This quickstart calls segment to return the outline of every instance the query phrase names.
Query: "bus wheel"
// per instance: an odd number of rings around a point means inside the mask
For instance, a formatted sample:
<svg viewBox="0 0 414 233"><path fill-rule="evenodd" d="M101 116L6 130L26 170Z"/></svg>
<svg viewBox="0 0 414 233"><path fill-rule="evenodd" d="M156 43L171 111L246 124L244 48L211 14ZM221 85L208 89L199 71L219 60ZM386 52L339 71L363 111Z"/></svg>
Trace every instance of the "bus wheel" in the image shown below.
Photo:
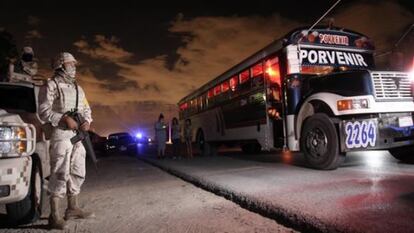
<svg viewBox="0 0 414 233"><path fill-rule="evenodd" d="M402 147L390 149L389 151L392 156L398 160L405 163L414 164L414 158L413 154L414 146L409 146L407 147Z"/></svg>
<svg viewBox="0 0 414 233"><path fill-rule="evenodd" d="M210 154L209 145L209 144L205 142L204 135L202 130L199 130L197 134L197 139L196 144L197 142L197 148L202 156L206 156Z"/></svg>
<svg viewBox="0 0 414 233"><path fill-rule="evenodd" d="M306 120L303 127L300 140L300 146L303 153L308 164L312 167L317 169L328 170L336 169L343 161L346 155L339 152L339 142L335 126L328 116L322 113L317 113Z"/></svg>
<svg viewBox="0 0 414 233"><path fill-rule="evenodd" d="M34 159L33 164L32 170L31 179L28 192L25 198L19 202L7 204L6 207L8 217L11 225L15 225L26 224L35 221L40 217L42 208L42 188L43 182L41 174L40 166L38 161Z"/></svg>
<svg viewBox="0 0 414 233"><path fill-rule="evenodd" d="M247 154L257 154L261 152L261 148L262 149L260 144L258 143L250 143L248 144L243 144L241 147L242 151Z"/></svg>

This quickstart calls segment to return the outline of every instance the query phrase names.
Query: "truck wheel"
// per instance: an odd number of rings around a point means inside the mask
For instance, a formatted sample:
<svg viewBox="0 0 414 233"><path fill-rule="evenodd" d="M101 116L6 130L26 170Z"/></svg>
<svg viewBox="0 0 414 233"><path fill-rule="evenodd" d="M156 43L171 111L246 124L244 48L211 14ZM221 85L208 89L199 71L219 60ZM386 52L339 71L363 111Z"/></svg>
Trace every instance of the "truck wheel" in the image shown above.
<svg viewBox="0 0 414 233"><path fill-rule="evenodd" d="M398 160L405 163L414 164L414 148L413 146L410 146L406 147L402 147L390 149L389 151L392 156Z"/></svg>
<svg viewBox="0 0 414 233"><path fill-rule="evenodd" d="M37 160L33 159L33 164L31 177L29 189L27 194L25 198L19 202L11 203L6 205L7 214L11 225L15 225L26 224L35 221L40 217L42 208L42 187L43 183L40 166Z"/></svg>
<svg viewBox="0 0 414 233"><path fill-rule="evenodd" d="M304 154L306 160L309 165L313 168L325 170L330 170L335 169L343 162L345 158L345 154L341 154L339 151L339 142L336 129L334 124L326 114L321 113L317 113L306 120L303 127L300 140L300 144L301 150Z"/></svg>

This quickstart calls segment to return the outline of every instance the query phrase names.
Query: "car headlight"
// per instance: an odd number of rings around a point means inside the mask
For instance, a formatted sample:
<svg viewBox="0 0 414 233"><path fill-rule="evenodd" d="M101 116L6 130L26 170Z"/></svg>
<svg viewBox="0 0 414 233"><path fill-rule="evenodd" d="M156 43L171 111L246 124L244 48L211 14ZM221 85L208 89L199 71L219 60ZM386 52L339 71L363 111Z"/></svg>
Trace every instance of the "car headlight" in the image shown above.
<svg viewBox="0 0 414 233"><path fill-rule="evenodd" d="M21 124L7 123L7 125L0 125L0 153L5 157L13 157L32 154L34 152L35 142L35 129L33 125Z"/></svg>

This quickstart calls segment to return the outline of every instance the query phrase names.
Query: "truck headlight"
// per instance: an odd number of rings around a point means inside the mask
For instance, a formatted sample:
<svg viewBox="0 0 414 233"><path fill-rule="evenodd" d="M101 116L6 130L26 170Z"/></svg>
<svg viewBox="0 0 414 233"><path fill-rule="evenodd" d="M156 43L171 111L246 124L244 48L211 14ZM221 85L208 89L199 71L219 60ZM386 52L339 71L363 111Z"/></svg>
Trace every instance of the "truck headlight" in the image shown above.
<svg viewBox="0 0 414 233"><path fill-rule="evenodd" d="M337 107L338 111L342 111L358 109L368 109L369 107L369 103L368 99L347 99L345 100L338 100L337 103Z"/></svg>
<svg viewBox="0 0 414 233"><path fill-rule="evenodd" d="M35 129L33 125L26 124L22 124L8 123L7 125L3 125L2 126L0 122L0 153L5 157L15 157L25 155L29 155L34 152L35 142Z"/></svg>

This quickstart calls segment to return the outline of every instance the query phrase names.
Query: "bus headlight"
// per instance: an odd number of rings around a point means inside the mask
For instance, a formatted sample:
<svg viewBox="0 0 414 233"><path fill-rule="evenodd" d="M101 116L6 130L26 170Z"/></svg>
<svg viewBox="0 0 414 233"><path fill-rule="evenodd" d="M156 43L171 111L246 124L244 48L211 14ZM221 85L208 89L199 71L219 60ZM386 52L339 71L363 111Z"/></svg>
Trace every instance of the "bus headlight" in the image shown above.
<svg viewBox="0 0 414 233"><path fill-rule="evenodd" d="M35 140L35 128L31 125L23 124L25 125L11 124L6 125L0 125L0 154L5 157L14 157L32 154L34 150Z"/></svg>
<svg viewBox="0 0 414 233"><path fill-rule="evenodd" d="M337 107L338 111L342 111L358 109L368 109L369 107L369 103L368 99L347 99L345 100L338 100L337 103Z"/></svg>

